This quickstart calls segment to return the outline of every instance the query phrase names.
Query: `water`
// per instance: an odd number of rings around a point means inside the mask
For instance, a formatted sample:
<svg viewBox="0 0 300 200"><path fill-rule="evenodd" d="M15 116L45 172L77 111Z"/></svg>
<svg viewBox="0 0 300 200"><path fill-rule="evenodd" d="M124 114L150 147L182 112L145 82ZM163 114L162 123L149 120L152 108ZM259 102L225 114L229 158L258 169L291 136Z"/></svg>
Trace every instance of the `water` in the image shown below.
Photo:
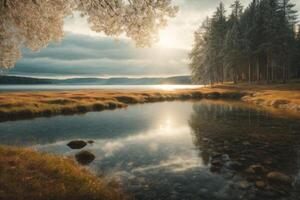
<svg viewBox="0 0 300 200"><path fill-rule="evenodd" d="M201 87L204 87L201 85L53 85L55 84L47 85L42 85L44 84L39 85L35 84L36 85L0 85L0 92L5 92L26 91L46 91L67 90L79 90L94 89L115 90L140 90L159 89L165 90L186 89L193 89Z"/></svg>
<svg viewBox="0 0 300 200"><path fill-rule="evenodd" d="M228 200L243 199L299 199L300 149L300 126L299 119L289 119L282 117L277 117L263 110L256 110L246 105L235 102L207 101L170 102L136 105L120 110L88 113L83 115L64 116L7 122L0 123L0 140L2 144L25 146L30 146L38 150L58 154L73 156L80 150L72 150L65 145L73 139L95 140L95 144L84 147L97 157L89 166L93 172L105 177L109 181L118 181L127 193L138 199L207 199L211 200L224 199ZM266 181L265 174L250 175L243 172L252 164L260 164L268 171L279 171L293 177L293 186L283 186L279 188L272 185L260 190L255 187L256 179ZM215 164L217 160L219 164Z"/></svg>

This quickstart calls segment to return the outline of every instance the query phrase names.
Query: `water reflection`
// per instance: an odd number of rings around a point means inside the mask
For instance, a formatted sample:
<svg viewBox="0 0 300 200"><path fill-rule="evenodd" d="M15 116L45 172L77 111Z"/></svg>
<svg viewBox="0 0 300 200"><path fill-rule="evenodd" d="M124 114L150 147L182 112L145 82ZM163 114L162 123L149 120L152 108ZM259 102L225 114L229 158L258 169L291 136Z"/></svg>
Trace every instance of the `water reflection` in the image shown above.
<svg viewBox="0 0 300 200"><path fill-rule="evenodd" d="M298 120L279 118L261 110L255 110L246 105L233 102L207 101L198 102L170 102L131 106L127 110L107 111L99 113L91 113L81 116L69 116L0 123L1 136L1 142L5 144L14 143L14 138L18 138L21 145L31 145L38 150L70 156L74 156L79 151L70 149L66 144L73 139L93 139L94 143L82 148L93 153L97 157L89 166L92 171L108 179L120 182L128 193L133 195L135 199L231 199L296 199L299 193L297 177L299 177L299 135L300 125ZM278 171L286 174L294 178L294 187L280 188L280 194L267 187L259 191L255 185L257 180L267 182L265 175L250 175L244 172L250 165L262 165L268 171Z"/></svg>
<svg viewBox="0 0 300 200"><path fill-rule="evenodd" d="M210 171L232 178L239 176L245 180L247 192L244 197L248 199L279 199L283 198L294 199L298 199L299 195L299 188L300 134L300 125L299 120L289 120L275 117L264 111L253 110L246 107L240 107L233 104L219 104L217 102L204 105L194 105L194 111L189 120L189 124L193 131L194 139L194 143L200 151L200 154L205 164L210 166ZM276 182L276 186L268 177L268 173L276 171L290 176L293 186L288 185ZM250 169L257 169L262 171L253 171Z"/></svg>

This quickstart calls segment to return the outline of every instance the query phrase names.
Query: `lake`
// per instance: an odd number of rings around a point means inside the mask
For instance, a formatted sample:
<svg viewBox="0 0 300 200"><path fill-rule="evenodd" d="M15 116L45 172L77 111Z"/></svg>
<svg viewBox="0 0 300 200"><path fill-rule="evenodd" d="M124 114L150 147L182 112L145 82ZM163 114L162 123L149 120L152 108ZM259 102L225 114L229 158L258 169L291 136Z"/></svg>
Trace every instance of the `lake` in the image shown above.
<svg viewBox="0 0 300 200"><path fill-rule="evenodd" d="M6 92L27 91L46 91L67 90L91 90L95 89L112 90L142 90L157 89L166 90L185 89L193 89L201 87L203 87L203 85L81 85L83 84L75 85L61 85L51 84L45 85L41 84L41 85L36 84L34 85L0 85L0 92Z"/></svg>
<svg viewBox="0 0 300 200"><path fill-rule="evenodd" d="M0 140L2 144L24 146L30 146L40 151L69 156L73 156L81 150L71 150L66 144L74 139L93 140L93 144L86 145L83 150L88 150L94 154L96 159L88 165L89 169L100 176L104 177L109 181L118 182L128 194L139 200L152 199L188 199L230 200L241 199L299 199L300 191L300 126L299 119L295 119L275 116L264 110L258 110L242 103L227 101L215 101L203 100L201 101L180 101L133 105L127 108L113 111L91 112L83 115L63 116L4 122L0 123ZM270 184L263 189L258 189L255 185L257 181L267 182L265 176L268 171L279 171L292 177L294 185L278 187ZM262 172L258 174L249 174L245 172L252 165L261 165Z"/></svg>

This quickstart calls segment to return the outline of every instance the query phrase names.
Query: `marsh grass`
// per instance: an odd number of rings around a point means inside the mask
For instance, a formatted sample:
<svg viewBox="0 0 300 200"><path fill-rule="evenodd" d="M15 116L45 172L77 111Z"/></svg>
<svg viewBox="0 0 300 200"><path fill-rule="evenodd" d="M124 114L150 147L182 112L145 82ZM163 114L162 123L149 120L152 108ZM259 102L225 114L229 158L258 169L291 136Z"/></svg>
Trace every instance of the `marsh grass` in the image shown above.
<svg viewBox="0 0 300 200"><path fill-rule="evenodd" d="M163 90L131 91L118 91L96 90L72 91L60 91L24 92L0 93L0 121L23 119L44 116L44 117L56 115L67 115L84 113L92 111L100 111L110 109L122 108L126 107L130 104L145 103L164 101L184 100L195 99L240 99L246 102L258 105L281 109L299 113L300 111L300 82L294 82L296 83L273 85L256 85L238 84L240 85L227 84L219 85L212 87L184 90L175 90L171 91Z"/></svg>
<svg viewBox="0 0 300 200"><path fill-rule="evenodd" d="M94 91L96 90L82 91L56 92L32 92L0 93L0 121L31 118L43 116L64 115L68 115L78 113L84 113L92 111L100 111L110 109L122 108L126 107L130 104L145 103L163 101L197 99L205 97L208 98L218 98L222 96L226 97L231 95L233 97L242 97L237 93L217 91L210 92L210 89L202 89L201 91L195 90L162 91L143 91L139 92L133 91L124 92L116 91Z"/></svg>
<svg viewBox="0 0 300 200"><path fill-rule="evenodd" d="M125 199L125 195L116 187L109 186L104 180L101 180L93 175L86 169L79 166L72 160L68 158L60 157L44 153L39 153L30 149L23 149L4 146L0 146L0 200L35 200L39 199L48 200L59 200L63 199L78 200L114 200Z"/></svg>

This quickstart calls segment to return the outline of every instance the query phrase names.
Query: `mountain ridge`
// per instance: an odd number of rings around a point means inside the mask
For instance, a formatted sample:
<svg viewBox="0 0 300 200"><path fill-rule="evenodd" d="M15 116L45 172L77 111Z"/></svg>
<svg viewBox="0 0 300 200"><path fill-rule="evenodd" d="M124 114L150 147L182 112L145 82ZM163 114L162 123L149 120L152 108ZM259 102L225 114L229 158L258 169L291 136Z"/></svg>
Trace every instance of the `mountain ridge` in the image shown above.
<svg viewBox="0 0 300 200"><path fill-rule="evenodd" d="M0 75L0 85L4 85L13 84L17 85L22 84L22 85L37 84L67 84L74 85L78 84L95 85L93 84L100 85L148 85L171 84L178 84L183 85L183 84L187 85L192 84L190 76L181 76L159 77L154 77L132 78L125 77L105 78L78 78L58 79L42 78L26 77L18 76Z"/></svg>

